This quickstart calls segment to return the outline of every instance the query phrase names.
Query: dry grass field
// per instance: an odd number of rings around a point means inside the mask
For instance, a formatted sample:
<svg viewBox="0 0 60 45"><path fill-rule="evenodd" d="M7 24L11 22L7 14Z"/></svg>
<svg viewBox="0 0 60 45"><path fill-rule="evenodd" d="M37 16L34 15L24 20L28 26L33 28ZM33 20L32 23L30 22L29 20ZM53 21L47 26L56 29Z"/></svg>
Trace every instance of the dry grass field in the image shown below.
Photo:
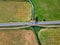
<svg viewBox="0 0 60 45"><path fill-rule="evenodd" d="M31 17L31 7L29 3L27 2L22 2L10 1L0 1L0 22L17 22L21 21L19 22L26 21L30 21Z"/></svg>
<svg viewBox="0 0 60 45"><path fill-rule="evenodd" d="M31 30L27 30L23 29L22 30L20 29L18 30L0 30L0 45L38 45L38 44L35 37L33 32Z"/></svg>

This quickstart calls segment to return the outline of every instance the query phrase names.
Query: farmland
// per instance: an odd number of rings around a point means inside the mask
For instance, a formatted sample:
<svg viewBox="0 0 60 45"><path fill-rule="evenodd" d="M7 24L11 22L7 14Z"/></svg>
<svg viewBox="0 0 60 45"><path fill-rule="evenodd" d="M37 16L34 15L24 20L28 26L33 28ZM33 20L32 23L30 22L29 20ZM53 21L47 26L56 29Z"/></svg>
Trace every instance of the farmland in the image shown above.
<svg viewBox="0 0 60 45"><path fill-rule="evenodd" d="M38 45L38 44L35 38L34 34L31 30L23 29L11 30L13 29L9 30L0 30L0 45Z"/></svg>
<svg viewBox="0 0 60 45"><path fill-rule="evenodd" d="M5 1L7 2L3 1L0 1L0 20L1 24L3 22L24 22L22 21L26 22L24 21L30 21L31 17L30 19L31 15L31 7L29 3L27 2L22 2L10 1Z"/></svg>
<svg viewBox="0 0 60 45"><path fill-rule="evenodd" d="M13 1L15 0L11 1L10 0L6 2L4 2L5 0L4 1L0 1L0 23L5 22L21 22L30 21L31 17L31 7L29 3L25 1L24 3L24 0L21 2L17 1L19 0ZM1 30L0 33L0 45L38 45L34 34L31 30L24 29L14 30L10 29L12 30ZM42 0L32 0L33 3L35 8L35 17L38 16L40 22L41 21L44 19L48 20L46 21L60 20L60 15L59 17L60 13L60 8L59 4L60 6L60 1L54 0L44 0L46 1ZM56 28L52 29L54 28L49 29L51 28L47 29L42 29L39 31L40 28L36 28L37 33L38 31L39 38L42 44L43 45L59 45L60 41L60 35L59 37L60 33L60 28Z"/></svg>
<svg viewBox="0 0 60 45"><path fill-rule="evenodd" d="M60 28L52 28L48 29L41 29L38 33L40 40L42 44L43 45L60 45Z"/></svg>
<svg viewBox="0 0 60 45"><path fill-rule="evenodd" d="M29 3L27 2L22 2L24 1L20 2L16 0L17 1L12 1L8 0L10 1L6 0L8 1L5 0L4 1L0 1L0 23L11 22L21 22L30 21L31 17L31 7ZM14 29L16 30L10 29L9 30L5 29L7 30L3 29L5 30L0 29L0 45L38 45L37 40L36 42L35 36L32 30L22 29L16 29L18 30ZM6 1L6 2L5 3L5 1Z"/></svg>

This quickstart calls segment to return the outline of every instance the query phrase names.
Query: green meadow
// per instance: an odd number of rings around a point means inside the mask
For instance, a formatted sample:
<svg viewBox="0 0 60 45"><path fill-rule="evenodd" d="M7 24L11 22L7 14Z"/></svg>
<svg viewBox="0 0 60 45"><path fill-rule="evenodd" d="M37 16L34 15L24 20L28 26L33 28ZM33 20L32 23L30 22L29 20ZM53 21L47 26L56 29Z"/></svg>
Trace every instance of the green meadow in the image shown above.
<svg viewBox="0 0 60 45"><path fill-rule="evenodd" d="M30 0L33 2L35 10L35 18L37 16L39 19L39 21L43 21L41 20L46 19L47 21L60 20L60 0Z"/></svg>

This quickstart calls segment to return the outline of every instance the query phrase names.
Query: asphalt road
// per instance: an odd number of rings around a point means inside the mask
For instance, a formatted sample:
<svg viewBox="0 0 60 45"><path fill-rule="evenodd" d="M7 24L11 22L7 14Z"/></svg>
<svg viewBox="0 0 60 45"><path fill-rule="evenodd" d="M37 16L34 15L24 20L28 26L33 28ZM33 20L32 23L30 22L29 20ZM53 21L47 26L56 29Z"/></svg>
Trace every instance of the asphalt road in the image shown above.
<svg viewBox="0 0 60 45"><path fill-rule="evenodd" d="M15 27L20 26L31 26L42 25L60 25L60 21L47 21L43 22L16 22L4 23L0 23L0 27L3 27L6 26L4 27L9 26L17 26Z"/></svg>

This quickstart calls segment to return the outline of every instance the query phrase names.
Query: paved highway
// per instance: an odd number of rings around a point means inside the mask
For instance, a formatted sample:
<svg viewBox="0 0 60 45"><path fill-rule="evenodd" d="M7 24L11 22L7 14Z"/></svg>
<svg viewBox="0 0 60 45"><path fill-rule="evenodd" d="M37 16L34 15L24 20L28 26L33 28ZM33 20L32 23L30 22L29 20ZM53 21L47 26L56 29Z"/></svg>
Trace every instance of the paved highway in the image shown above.
<svg viewBox="0 0 60 45"><path fill-rule="evenodd" d="M17 27L20 26L18 27L25 26L31 26L42 25L60 25L60 21L46 21L44 22L16 22L4 23L0 23L0 27L4 27L11 26Z"/></svg>

